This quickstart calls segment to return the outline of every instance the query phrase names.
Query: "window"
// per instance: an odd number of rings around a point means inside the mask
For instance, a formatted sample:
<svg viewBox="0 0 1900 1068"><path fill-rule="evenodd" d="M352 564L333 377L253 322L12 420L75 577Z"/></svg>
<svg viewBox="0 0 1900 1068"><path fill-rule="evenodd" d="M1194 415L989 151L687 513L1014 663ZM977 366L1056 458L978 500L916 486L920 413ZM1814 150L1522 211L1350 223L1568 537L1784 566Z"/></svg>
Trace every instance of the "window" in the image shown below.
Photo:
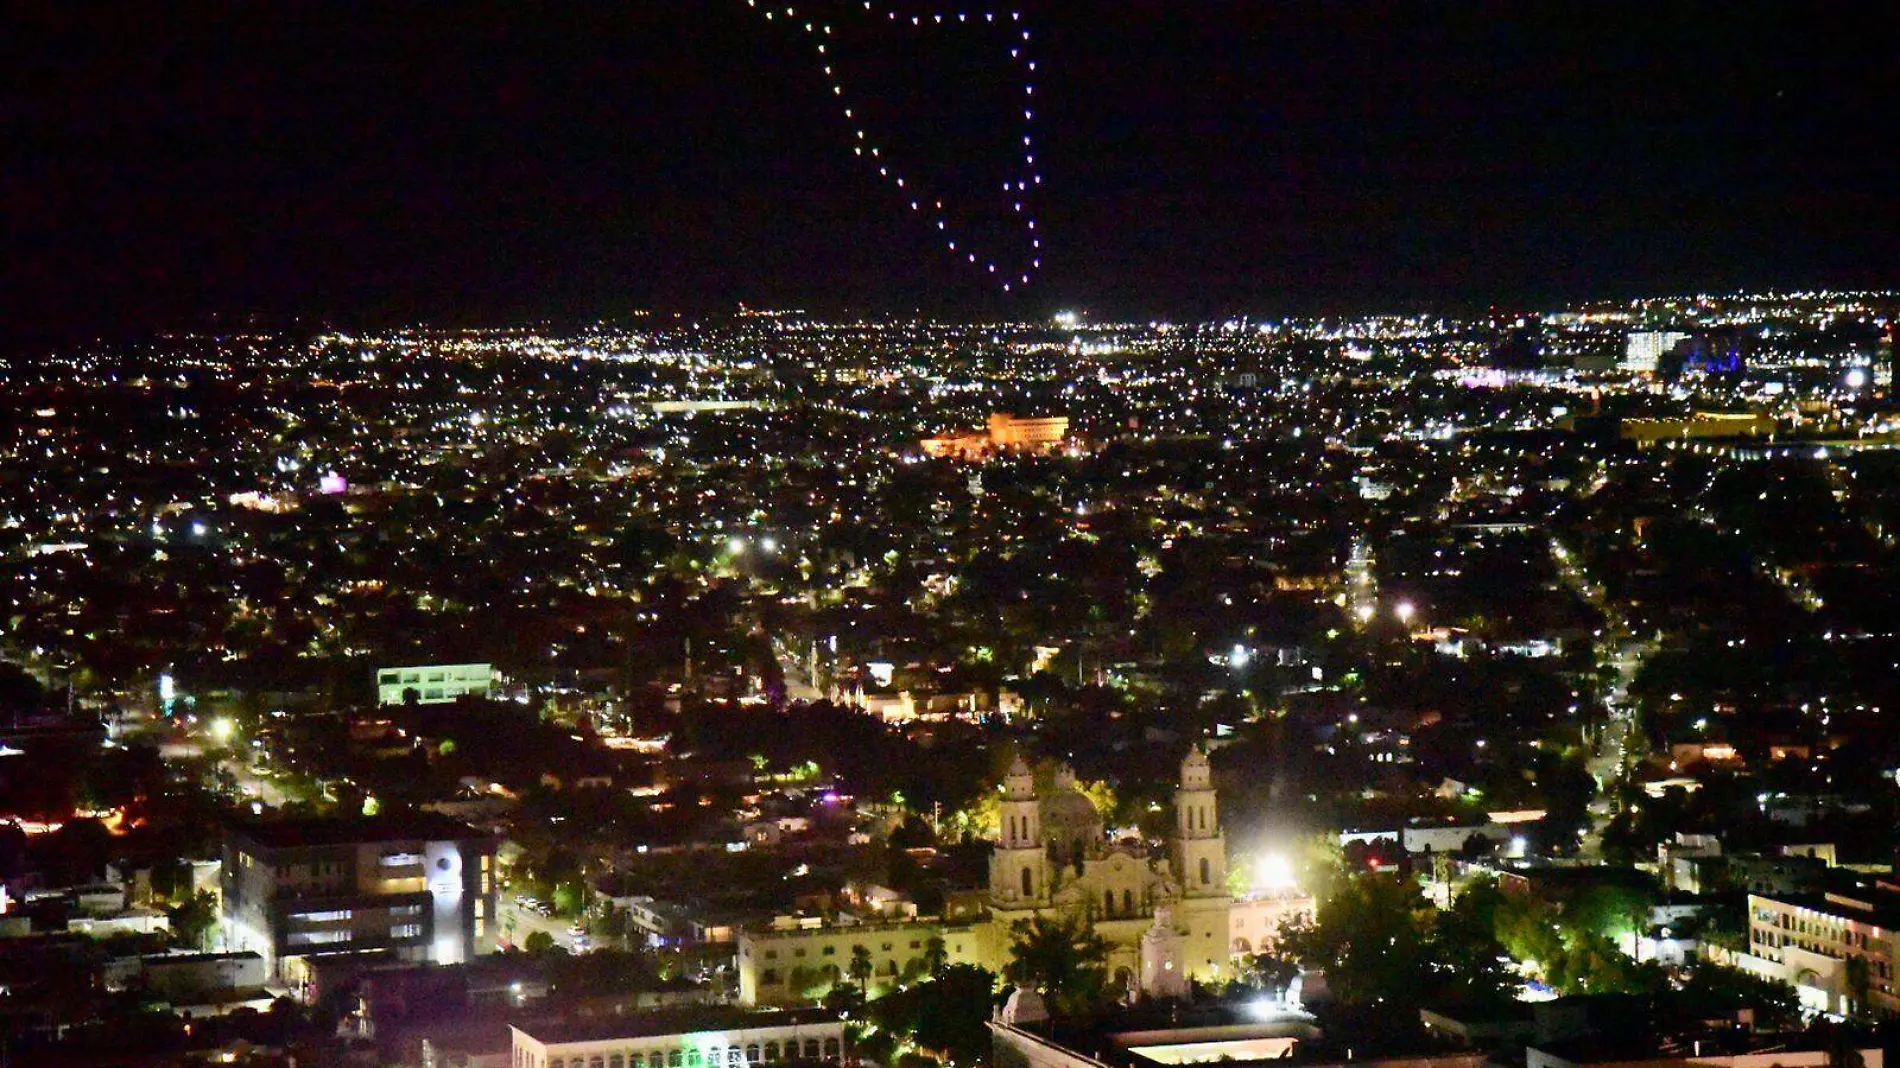
<svg viewBox="0 0 1900 1068"><path fill-rule="evenodd" d="M831 956L836 954L836 946L824 946L821 953L826 956Z"/></svg>
<svg viewBox="0 0 1900 1068"><path fill-rule="evenodd" d="M728 1065L740 1065L744 1063L743 1052L739 1046L728 1047L726 1054L726 1061Z"/></svg>
<svg viewBox="0 0 1900 1068"><path fill-rule="evenodd" d="M1103 894L1103 909L1105 914L1112 913L1114 906L1113 892L1112 889L1104 889Z"/></svg>
<svg viewBox="0 0 1900 1068"><path fill-rule="evenodd" d="M1200 883L1207 884L1211 881L1210 868L1210 863L1208 858L1202 857L1199 862L1199 867Z"/></svg>
<svg viewBox="0 0 1900 1068"><path fill-rule="evenodd" d="M351 940L352 933L348 930L294 931L287 938L288 945L310 945L342 943Z"/></svg>
<svg viewBox="0 0 1900 1068"><path fill-rule="evenodd" d="M779 972L775 969L769 968L762 971L759 982L763 985L777 985L779 982Z"/></svg>
<svg viewBox="0 0 1900 1068"><path fill-rule="evenodd" d="M628 1055L628 1060L629 1068L644 1068L644 1055L640 1052L634 1052Z"/></svg>
<svg viewBox="0 0 1900 1068"><path fill-rule="evenodd" d="M422 913L422 905L417 904L413 905L394 906L389 911L391 918L406 918L419 917ZM478 916L482 913L478 907Z"/></svg>
<svg viewBox="0 0 1900 1068"><path fill-rule="evenodd" d="M777 1041L768 1041L764 1047L764 1060L768 1062L776 1062L779 1058L779 1045Z"/></svg>
<svg viewBox="0 0 1900 1068"><path fill-rule="evenodd" d="M1132 915L1134 910L1133 899L1131 890L1124 889L1122 895L1122 905L1124 913Z"/></svg>
<svg viewBox="0 0 1900 1068"><path fill-rule="evenodd" d="M745 1052L746 1061L749 1063L757 1063L760 1059L760 1046L756 1043L752 1043L747 1046Z"/></svg>
<svg viewBox="0 0 1900 1068"><path fill-rule="evenodd" d="M565 1068L565 1063L563 1058L553 1058L548 1063L548 1068Z"/></svg>
<svg viewBox="0 0 1900 1068"><path fill-rule="evenodd" d="M417 853L407 852L396 852L382 855L379 859L379 865L386 867L403 867L420 865L423 861L423 856Z"/></svg>
<svg viewBox="0 0 1900 1068"><path fill-rule="evenodd" d="M307 923L324 923L350 920L353 914L351 910L344 909L315 912L297 913L290 915L290 920Z"/></svg>
<svg viewBox="0 0 1900 1068"><path fill-rule="evenodd" d="M839 1057L840 1045L838 1038L828 1038L824 1040L824 1056L833 1059Z"/></svg>
<svg viewBox="0 0 1900 1068"><path fill-rule="evenodd" d="M668 1068L681 1068L682 1062L682 1052L676 1049L667 1052L666 1059Z"/></svg>
<svg viewBox="0 0 1900 1068"><path fill-rule="evenodd" d="M623 1068L624 1064L624 1057L617 1053L610 1056L608 1060L609 1068Z"/></svg>
<svg viewBox="0 0 1900 1068"><path fill-rule="evenodd" d="M405 939L422 937L422 925L412 923L391 926L390 936L395 939Z"/></svg>
<svg viewBox="0 0 1900 1068"><path fill-rule="evenodd" d="M698 1068L702 1063L702 1058L701 1051L695 1047L687 1051L686 1062L688 1068Z"/></svg>
<svg viewBox="0 0 1900 1068"><path fill-rule="evenodd" d="M1021 872L1021 885L1023 897L1033 896L1033 886L1031 869L1025 865Z"/></svg>
<svg viewBox="0 0 1900 1068"><path fill-rule="evenodd" d="M589 1068L605 1068L603 1056L593 1056L589 1062Z"/></svg>
<svg viewBox="0 0 1900 1068"><path fill-rule="evenodd" d="M763 954L764 959L771 960L777 959L778 955L778 951L774 949L766 949Z"/></svg>
<svg viewBox="0 0 1900 1068"><path fill-rule="evenodd" d="M803 1054L805 1058L815 1060L820 1057L820 1046L817 1039L806 1039L803 1045Z"/></svg>

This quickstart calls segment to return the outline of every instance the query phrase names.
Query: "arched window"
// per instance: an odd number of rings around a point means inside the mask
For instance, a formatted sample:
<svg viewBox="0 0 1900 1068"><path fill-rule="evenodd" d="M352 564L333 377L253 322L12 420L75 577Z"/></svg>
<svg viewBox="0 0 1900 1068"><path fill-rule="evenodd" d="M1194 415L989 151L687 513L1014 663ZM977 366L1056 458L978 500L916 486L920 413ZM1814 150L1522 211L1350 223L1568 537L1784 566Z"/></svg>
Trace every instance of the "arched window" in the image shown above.
<svg viewBox="0 0 1900 1068"><path fill-rule="evenodd" d="M679 1049L669 1050L666 1056L666 1060L668 1068L681 1068L682 1064L682 1053Z"/></svg>
<svg viewBox="0 0 1900 1068"><path fill-rule="evenodd" d="M613 1054L608 1059L608 1064L609 1068L623 1068L624 1064L624 1059L622 1054Z"/></svg>
<svg viewBox="0 0 1900 1068"><path fill-rule="evenodd" d="M1200 882L1204 885L1210 883L1211 879L1211 872L1209 859L1204 857L1199 860L1199 868Z"/></svg>
<svg viewBox="0 0 1900 1068"><path fill-rule="evenodd" d="M1103 892L1103 906L1104 916L1113 913L1113 893L1112 889L1105 889Z"/></svg>
<svg viewBox="0 0 1900 1068"><path fill-rule="evenodd" d="M563 1058L554 1058L549 1061L549 1068L565 1068L565 1062Z"/></svg>
<svg viewBox="0 0 1900 1068"><path fill-rule="evenodd" d="M761 1053L760 1046L756 1043L747 1045L745 1055L748 1063L758 1063L761 1058Z"/></svg>
<svg viewBox="0 0 1900 1068"><path fill-rule="evenodd" d="M745 1063L742 1049L737 1045L727 1048L726 1055L726 1061L728 1065L736 1066Z"/></svg>
<svg viewBox="0 0 1900 1068"><path fill-rule="evenodd" d="M1032 873L1030 867L1024 866L1021 872L1021 883L1022 893L1024 897L1033 896L1034 891L1033 888Z"/></svg>
<svg viewBox="0 0 1900 1068"><path fill-rule="evenodd" d="M775 1062L779 1060L779 1045L777 1041L767 1041L764 1046L764 1060L768 1062Z"/></svg>
<svg viewBox="0 0 1900 1068"><path fill-rule="evenodd" d="M1128 889L1124 889L1122 895L1122 905L1124 913L1130 915L1134 914L1134 908L1132 891Z"/></svg>
<svg viewBox="0 0 1900 1068"><path fill-rule="evenodd" d="M838 1038L828 1038L824 1040L824 1056L828 1059L836 1059L840 1054L840 1044Z"/></svg>
<svg viewBox="0 0 1900 1068"><path fill-rule="evenodd" d="M589 1062L590 1068L605 1068L604 1059L602 1056L593 1056Z"/></svg>
<svg viewBox="0 0 1900 1068"><path fill-rule="evenodd" d="M629 1068L645 1068L645 1059L643 1053L639 1052L633 1052L628 1055L628 1060Z"/></svg>
<svg viewBox="0 0 1900 1068"><path fill-rule="evenodd" d="M1018 840L1017 827L1017 818L1013 815L1009 817L1009 838L1012 845Z"/></svg>
<svg viewBox="0 0 1900 1068"><path fill-rule="evenodd" d="M820 1045L818 1039L806 1039L803 1045L803 1056L809 1060L817 1060L820 1056Z"/></svg>
<svg viewBox="0 0 1900 1068"><path fill-rule="evenodd" d="M1238 954L1246 954L1251 952L1251 947L1249 941L1245 938L1235 938L1233 945L1234 952Z"/></svg>

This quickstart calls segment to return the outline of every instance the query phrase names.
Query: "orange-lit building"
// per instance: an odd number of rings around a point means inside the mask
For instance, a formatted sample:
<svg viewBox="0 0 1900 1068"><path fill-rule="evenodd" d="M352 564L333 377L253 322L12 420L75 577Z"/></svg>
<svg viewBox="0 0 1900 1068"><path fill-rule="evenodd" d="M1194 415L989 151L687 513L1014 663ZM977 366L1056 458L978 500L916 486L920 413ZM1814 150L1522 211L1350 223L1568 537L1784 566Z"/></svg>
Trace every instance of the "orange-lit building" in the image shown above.
<svg viewBox="0 0 1900 1068"><path fill-rule="evenodd" d="M927 456L973 459L999 453L1037 453L1058 451L1067 439L1069 422L1067 416L1021 418L1003 413L993 413L989 418L986 431L923 439L920 445Z"/></svg>

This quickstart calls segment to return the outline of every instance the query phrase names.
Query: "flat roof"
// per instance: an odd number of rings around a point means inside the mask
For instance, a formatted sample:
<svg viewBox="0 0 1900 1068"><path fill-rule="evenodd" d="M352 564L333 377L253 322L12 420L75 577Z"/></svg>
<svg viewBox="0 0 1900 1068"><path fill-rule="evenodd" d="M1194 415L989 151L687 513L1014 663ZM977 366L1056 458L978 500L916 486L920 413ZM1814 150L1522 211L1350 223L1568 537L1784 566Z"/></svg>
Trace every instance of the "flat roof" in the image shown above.
<svg viewBox="0 0 1900 1068"><path fill-rule="evenodd" d="M228 832L273 849L411 840L462 841L490 838L488 834L442 814L425 811L366 817L310 817L236 821L227 825Z"/></svg>
<svg viewBox="0 0 1900 1068"><path fill-rule="evenodd" d="M842 1026L843 1021L834 1013L821 1008L783 1009L746 1009L734 1006L696 1006L680 1009L631 1014L594 1020L513 1024L517 1030L543 1044L559 1044L644 1038L757 1028L835 1024Z"/></svg>

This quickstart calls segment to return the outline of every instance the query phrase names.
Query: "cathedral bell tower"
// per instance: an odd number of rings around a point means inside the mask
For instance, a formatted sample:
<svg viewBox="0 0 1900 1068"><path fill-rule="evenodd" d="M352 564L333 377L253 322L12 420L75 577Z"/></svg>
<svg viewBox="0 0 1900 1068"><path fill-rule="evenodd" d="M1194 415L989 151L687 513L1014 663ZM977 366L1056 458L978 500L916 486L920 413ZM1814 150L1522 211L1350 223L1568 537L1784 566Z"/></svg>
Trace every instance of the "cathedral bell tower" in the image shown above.
<svg viewBox="0 0 1900 1068"><path fill-rule="evenodd" d="M992 908L1003 911L1043 908L1049 904L1050 884L1049 867L1033 774L1019 756L1012 764L1005 777L1003 797L999 807L1000 834L997 847L991 853L990 890Z"/></svg>
<svg viewBox="0 0 1900 1068"><path fill-rule="evenodd" d="M1210 762L1204 750L1197 744L1182 763L1180 783L1175 798L1177 820L1174 851L1183 896L1187 898L1227 897L1229 893L1226 880L1226 843L1218 821L1216 795L1212 782Z"/></svg>

